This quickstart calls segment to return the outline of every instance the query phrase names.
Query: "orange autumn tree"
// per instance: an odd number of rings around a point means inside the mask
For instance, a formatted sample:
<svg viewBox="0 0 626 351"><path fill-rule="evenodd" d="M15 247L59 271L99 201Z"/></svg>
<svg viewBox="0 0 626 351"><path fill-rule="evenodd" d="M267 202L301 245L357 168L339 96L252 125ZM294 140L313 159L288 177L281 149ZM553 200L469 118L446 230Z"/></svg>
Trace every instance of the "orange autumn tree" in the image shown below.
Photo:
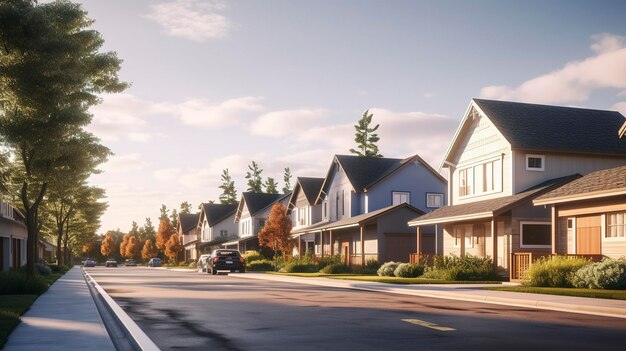
<svg viewBox="0 0 626 351"><path fill-rule="evenodd" d="M130 236L130 237L126 245L126 257L133 258L137 258L140 256L142 247L141 242L138 238L134 236Z"/></svg>
<svg viewBox="0 0 626 351"><path fill-rule="evenodd" d="M290 237L290 233L292 228L292 223L290 218L286 214L286 207L279 203L276 203L272 208L266 223L262 230L258 233L259 244L262 246L267 247L276 252L282 252L282 254L293 249L293 243Z"/></svg>
<svg viewBox="0 0 626 351"><path fill-rule="evenodd" d="M114 251L115 243L115 239L114 239L112 234L108 233L107 233L104 238L101 245L101 251L102 255L106 258L107 257Z"/></svg>
<svg viewBox="0 0 626 351"><path fill-rule="evenodd" d="M129 258L128 257L126 248L129 242L130 236L130 235L127 234L123 236L123 239L121 243L120 244L120 255L123 257Z"/></svg>
<svg viewBox="0 0 626 351"><path fill-rule="evenodd" d="M183 246L178 234L173 234L175 235L171 235L165 246L165 254L168 258L170 263L176 263L178 259L179 253L183 250Z"/></svg>
<svg viewBox="0 0 626 351"><path fill-rule="evenodd" d="M166 247L166 243L170 240L170 237L177 231L173 227L168 219L161 219L158 230L156 234L156 246L159 251L165 252Z"/></svg>
<svg viewBox="0 0 626 351"><path fill-rule="evenodd" d="M152 240L148 239L144 244L143 248L141 252L141 255L144 260L148 260L157 256L158 252L156 247L152 241Z"/></svg>

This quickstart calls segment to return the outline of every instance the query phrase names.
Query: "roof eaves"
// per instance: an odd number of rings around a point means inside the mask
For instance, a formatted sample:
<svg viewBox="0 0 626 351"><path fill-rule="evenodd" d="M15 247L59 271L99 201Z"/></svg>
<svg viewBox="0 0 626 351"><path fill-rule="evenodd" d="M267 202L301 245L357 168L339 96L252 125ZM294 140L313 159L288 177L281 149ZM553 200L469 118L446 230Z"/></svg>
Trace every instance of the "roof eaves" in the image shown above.
<svg viewBox="0 0 626 351"><path fill-rule="evenodd" d="M626 195L626 189L616 189L597 191L592 192L561 196L553 197L549 197L538 199L533 200L533 204L536 206L578 201L584 200L588 200L607 197Z"/></svg>
<svg viewBox="0 0 626 351"><path fill-rule="evenodd" d="M437 224L456 222L479 219L494 217L494 212L490 211L486 211L488 212L477 213L466 215L461 215L431 219L421 220L419 219L420 217L408 222L408 226L417 226Z"/></svg>

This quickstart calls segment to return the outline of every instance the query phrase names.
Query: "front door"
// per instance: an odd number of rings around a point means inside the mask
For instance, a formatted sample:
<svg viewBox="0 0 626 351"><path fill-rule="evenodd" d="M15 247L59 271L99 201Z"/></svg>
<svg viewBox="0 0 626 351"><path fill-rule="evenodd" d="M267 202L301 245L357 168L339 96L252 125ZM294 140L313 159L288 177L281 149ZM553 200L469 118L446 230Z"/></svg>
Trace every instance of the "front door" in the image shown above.
<svg viewBox="0 0 626 351"><path fill-rule="evenodd" d="M600 214L595 216L582 216L576 218L576 254L601 254L601 218Z"/></svg>
<svg viewBox="0 0 626 351"><path fill-rule="evenodd" d="M350 252L349 247L350 249L350 243L348 242L342 242L342 253L344 261L344 264L348 266L350 265Z"/></svg>

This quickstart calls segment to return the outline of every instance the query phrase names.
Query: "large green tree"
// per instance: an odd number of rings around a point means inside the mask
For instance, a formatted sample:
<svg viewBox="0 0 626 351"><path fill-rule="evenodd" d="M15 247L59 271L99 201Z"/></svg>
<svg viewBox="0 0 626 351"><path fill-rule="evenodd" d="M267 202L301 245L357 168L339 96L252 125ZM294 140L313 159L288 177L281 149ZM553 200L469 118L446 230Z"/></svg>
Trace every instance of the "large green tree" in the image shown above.
<svg viewBox="0 0 626 351"><path fill-rule="evenodd" d="M235 186L234 181L231 176L228 168L223 170L221 177L222 183L219 187L222 191L222 193L219 197L220 204L233 204L237 202L237 192Z"/></svg>
<svg viewBox="0 0 626 351"><path fill-rule="evenodd" d="M380 125L378 124L373 127L370 126L372 122L373 114L369 113L369 110L366 110L361 118L355 126L355 141L357 145L357 149L350 149L350 152L359 156L380 157L384 157L379 152L377 143L380 139L376 133Z"/></svg>
<svg viewBox="0 0 626 351"><path fill-rule="evenodd" d="M260 169L258 164L253 160L248 167L249 170L246 174L245 178L248 179L247 184L248 188L247 189L248 192L263 193L263 183L261 175L263 169Z"/></svg>
<svg viewBox="0 0 626 351"><path fill-rule="evenodd" d="M15 203L25 215L28 233L27 248L27 274L34 275L40 225L39 212L50 183L57 175L58 167L73 167L65 161L85 134L83 127L89 124L92 116L87 109L99 102L98 94L120 92L126 88L126 83L120 82L117 76L121 63L114 52L99 52L104 42L98 31L89 28L93 22L79 4L63 1L39 4L31 0L5 0L0 3L0 102L0 142L13 156L12 167L15 171L8 187L12 199L20 199Z"/></svg>

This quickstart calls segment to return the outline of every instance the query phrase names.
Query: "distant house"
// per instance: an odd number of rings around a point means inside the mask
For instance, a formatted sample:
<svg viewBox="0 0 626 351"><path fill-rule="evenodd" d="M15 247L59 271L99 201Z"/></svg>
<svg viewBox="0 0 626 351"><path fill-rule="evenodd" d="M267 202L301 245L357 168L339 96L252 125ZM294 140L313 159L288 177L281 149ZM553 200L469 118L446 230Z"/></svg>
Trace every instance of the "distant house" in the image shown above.
<svg viewBox="0 0 626 351"><path fill-rule="evenodd" d="M291 216L292 222L292 232L296 232L301 229L309 227L314 223L318 223L322 221L322 203L316 204L317 197L324 182L324 178L303 177L298 177L295 184L289 200L287 211L287 215ZM293 255L299 255L299 252L315 254L315 232L310 232L303 235L298 235L294 247Z"/></svg>
<svg viewBox="0 0 626 351"><path fill-rule="evenodd" d="M13 268L18 268L26 264L26 246L28 235L23 215L17 209L6 203L0 201L0 271L6 271Z"/></svg>
<svg viewBox="0 0 626 351"><path fill-rule="evenodd" d="M227 204L205 203L201 205L201 211L196 224L200 234L200 241L198 248L200 252L207 253L221 246L225 242L238 238L238 227L235 221L235 216L238 204Z"/></svg>
<svg viewBox="0 0 626 351"><path fill-rule="evenodd" d="M183 214L178 214L178 233L182 238L182 243L184 247L184 260L195 260L198 258L197 251L197 245L199 241L198 236L198 226L197 228L198 220L200 215L198 213L194 214Z"/></svg>
<svg viewBox="0 0 626 351"><path fill-rule="evenodd" d="M533 201L536 206L551 206L552 210L552 253L564 255L590 255L605 256L616 258L626 256L626 166L623 166L594 172L566 184L539 197Z"/></svg>
<svg viewBox="0 0 626 351"><path fill-rule="evenodd" d="M38 258L44 260L48 262L52 262L56 261L56 246L50 243L41 237L39 240L38 249Z"/></svg>
<svg viewBox="0 0 626 351"><path fill-rule="evenodd" d="M299 224L293 228L292 235L298 242L298 251L303 253L302 244L309 250L313 239L316 255L327 255L342 254L348 265L361 265L371 259L382 262L391 260L408 261L411 252L415 252L417 242L415 233L407 226L405 221L443 205L446 197L446 180L417 155L405 159L340 155L336 155L321 185L311 180L296 186L291 203L306 210L306 203L309 199L304 185L308 184L320 187L314 204L309 203L312 220L317 212L316 206L321 206L321 221L303 221L309 225L305 226ZM424 246L434 253L436 240L434 230L428 231Z"/></svg>
<svg viewBox="0 0 626 351"><path fill-rule="evenodd" d="M239 203L236 213L234 221L238 226L239 234L239 238L223 244L224 248L237 249L241 252L252 250L259 250L258 234L265 224L270 212L272 206L278 202L287 207L287 205L291 194L270 194L262 193L244 192Z"/></svg>
<svg viewBox="0 0 626 351"><path fill-rule="evenodd" d="M436 225L443 227L444 254L488 256L493 258L494 264L504 274L521 259L527 260L529 254L537 257L552 253L550 209L532 206L534 199L585 174L626 164L626 139L616 138L615 133L624 123L624 117L617 112L478 99L473 98L440 166L449 170L448 205L411 221L409 225L416 226L420 230L423 226Z"/></svg>

